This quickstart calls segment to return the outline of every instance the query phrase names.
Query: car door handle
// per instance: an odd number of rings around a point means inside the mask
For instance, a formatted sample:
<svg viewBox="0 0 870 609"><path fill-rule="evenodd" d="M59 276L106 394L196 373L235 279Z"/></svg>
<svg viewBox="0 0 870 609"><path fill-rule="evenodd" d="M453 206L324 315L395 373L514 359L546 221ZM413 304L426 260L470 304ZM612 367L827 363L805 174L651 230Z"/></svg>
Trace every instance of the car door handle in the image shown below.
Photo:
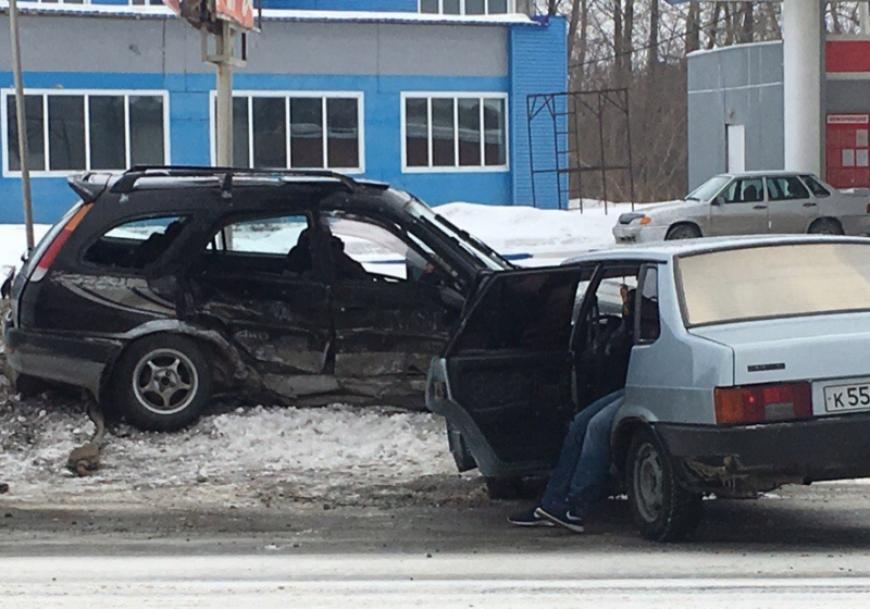
<svg viewBox="0 0 870 609"><path fill-rule="evenodd" d="M817 204L814 202L805 202L803 205L803 207L808 207L806 208L813 207L817 207Z"/></svg>
<svg viewBox="0 0 870 609"><path fill-rule="evenodd" d="M767 209L767 205L756 205L752 208L758 210Z"/></svg>

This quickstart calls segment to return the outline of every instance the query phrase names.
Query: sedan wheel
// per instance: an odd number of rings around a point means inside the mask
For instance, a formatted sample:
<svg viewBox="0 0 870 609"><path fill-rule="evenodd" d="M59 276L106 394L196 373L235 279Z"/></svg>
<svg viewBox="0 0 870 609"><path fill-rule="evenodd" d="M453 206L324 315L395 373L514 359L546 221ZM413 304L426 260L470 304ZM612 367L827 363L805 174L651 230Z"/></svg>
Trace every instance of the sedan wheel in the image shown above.
<svg viewBox="0 0 870 609"><path fill-rule="evenodd" d="M682 487L676 476L671 458L651 429L641 429L633 437L627 460L627 485L630 505L635 522L644 538L657 541L670 541L682 539L693 533L699 522L701 514L701 496Z"/></svg>
<svg viewBox="0 0 870 609"><path fill-rule="evenodd" d="M115 405L117 410L129 423L143 430L170 431L182 428L196 420L210 398L212 378L208 362L197 343L185 337L173 335L156 335L133 343L121 358L113 374Z"/></svg>
<svg viewBox="0 0 870 609"><path fill-rule="evenodd" d="M823 218L815 221L810 227L808 232L811 234L832 235L843 235L844 233L843 229L839 222L830 218Z"/></svg>

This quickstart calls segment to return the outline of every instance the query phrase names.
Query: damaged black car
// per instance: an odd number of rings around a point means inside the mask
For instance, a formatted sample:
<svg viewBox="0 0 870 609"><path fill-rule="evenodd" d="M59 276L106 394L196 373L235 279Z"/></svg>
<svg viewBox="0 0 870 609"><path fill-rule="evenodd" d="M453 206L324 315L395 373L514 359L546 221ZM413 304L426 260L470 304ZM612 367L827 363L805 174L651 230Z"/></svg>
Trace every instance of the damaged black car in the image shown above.
<svg viewBox="0 0 870 609"><path fill-rule="evenodd" d="M510 268L512 264L408 194L380 183L354 180L336 173L161 166L135 167L121 175L87 174L69 180L80 200L34 249L7 291L12 305L2 324L8 359L16 381L41 379L85 388L110 412L145 430L174 430L194 422L212 397L222 393L262 394L308 406L338 401L422 407L429 360L443 349L481 275Z"/></svg>

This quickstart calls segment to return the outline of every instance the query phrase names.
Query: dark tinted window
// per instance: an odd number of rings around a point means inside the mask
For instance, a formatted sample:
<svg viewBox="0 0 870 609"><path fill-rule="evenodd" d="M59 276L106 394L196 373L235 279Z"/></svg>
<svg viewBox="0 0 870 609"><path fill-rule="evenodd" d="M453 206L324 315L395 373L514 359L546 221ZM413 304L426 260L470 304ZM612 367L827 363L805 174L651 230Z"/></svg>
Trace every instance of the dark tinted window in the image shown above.
<svg viewBox="0 0 870 609"><path fill-rule="evenodd" d="M73 170L85 168L85 147L84 96L50 95L48 99L49 133L49 145L50 155L49 170Z"/></svg>
<svg viewBox="0 0 870 609"><path fill-rule="evenodd" d="M328 98L326 102L327 106L328 154L328 166L335 168L355 168L360 166L359 149L358 100L351 98Z"/></svg>
<svg viewBox="0 0 870 609"><path fill-rule="evenodd" d="M475 309L459 339L457 352L484 350L568 351L573 307L579 281L583 275L576 269L557 271L530 271L497 275L482 300Z"/></svg>
<svg viewBox="0 0 870 609"><path fill-rule="evenodd" d="M263 97L253 99L253 131L254 165L260 167L287 167L286 149L286 98Z"/></svg>
<svg viewBox="0 0 870 609"><path fill-rule="evenodd" d="M165 163L164 146L163 117L164 110L162 97L154 96L129 96L130 147L131 164L161 164Z"/></svg>
<svg viewBox="0 0 870 609"><path fill-rule="evenodd" d="M314 168L323 167L323 107L322 98L296 98L290 100L291 142L291 159L293 167L302 168Z"/></svg>
<svg viewBox="0 0 870 609"><path fill-rule="evenodd" d="M90 155L90 166L94 169L121 169L126 167L125 135L124 96L90 96L88 100ZM49 97L50 102L54 99Z"/></svg>
<svg viewBox="0 0 870 609"><path fill-rule="evenodd" d="M406 106L406 149L407 165L412 167L429 166L428 141L428 104L426 99L409 98L405 100Z"/></svg>
<svg viewBox="0 0 870 609"><path fill-rule="evenodd" d="M45 170L44 130L43 99L42 95L25 95L25 111L28 151L31 170ZM15 98L12 94L6 97L7 109L7 156L10 170L17 171L21 169L17 128L17 118Z"/></svg>

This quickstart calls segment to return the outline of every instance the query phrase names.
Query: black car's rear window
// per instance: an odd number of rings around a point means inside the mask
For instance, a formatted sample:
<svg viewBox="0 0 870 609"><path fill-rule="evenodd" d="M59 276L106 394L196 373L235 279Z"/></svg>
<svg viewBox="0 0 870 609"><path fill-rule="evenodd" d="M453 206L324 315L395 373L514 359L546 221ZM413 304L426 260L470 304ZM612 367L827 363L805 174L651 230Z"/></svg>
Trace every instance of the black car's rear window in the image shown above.
<svg viewBox="0 0 870 609"><path fill-rule="evenodd" d="M114 269L143 269L157 262L167 250L184 231L188 218L180 215L168 215L128 221L117 225L108 230L85 251L84 260L89 263Z"/></svg>

